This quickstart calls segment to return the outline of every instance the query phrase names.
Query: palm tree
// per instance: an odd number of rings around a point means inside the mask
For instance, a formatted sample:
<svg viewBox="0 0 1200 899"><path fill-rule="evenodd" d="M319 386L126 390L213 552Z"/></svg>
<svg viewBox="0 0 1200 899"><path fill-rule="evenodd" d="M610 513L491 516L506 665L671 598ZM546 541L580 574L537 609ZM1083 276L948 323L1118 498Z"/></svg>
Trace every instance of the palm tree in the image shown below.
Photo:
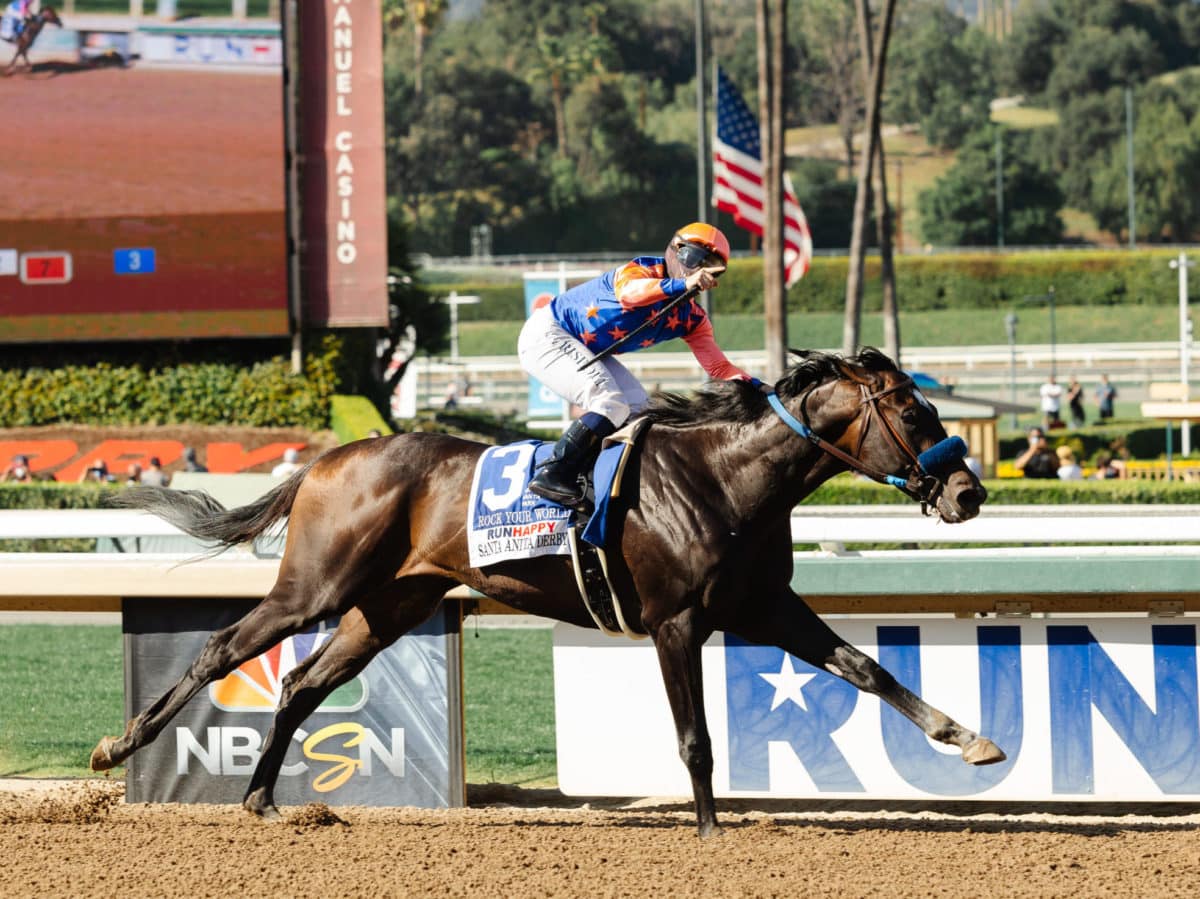
<svg viewBox="0 0 1200 899"><path fill-rule="evenodd" d="M876 115L874 140L876 152L875 165L878 187L874 192L877 239L881 257L882 309L885 352L900 364L900 333L893 253L893 242L891 212L889 207L886 160L885 151L880 132L882 115ZM856 4L860 37L864 88L871 84L871 61L874 57L871 15L868 3L864 0L859 0Z"/></svg>
<svg viewBox="0 0 1200 899"><path fill-rule="evenodd" d="M447 8L447 0L385 0L384 11L384 25L387 30L397 32L409 22L413 25L414 47L414 92L417 100L421 98L423 85L423 60L425 45L430 33L440 21Z"/></svg>
<svg viewBox="0 0 1200 899"><path fill-rule="evenodd" d="M537 58L526 74L531 82L548 82L555 118L558 156L565 157L567 149L567 128L565 110L566 97L571 85L581 77L597 59L591 40L578 41L568 36L551 35L539 29L536 42Z"/></svg>
<svg viewBox="0 0 1200 899"><path fill-rule="evenodd" d="M847 282L842 351L848 355L857 352L860 334L865 248L865 231L868 199L879 132L879 119L886 57L896 0L886 0L878 42L874 50L868 95L864 141L865 147L860 161L852 230Z"/></svg>

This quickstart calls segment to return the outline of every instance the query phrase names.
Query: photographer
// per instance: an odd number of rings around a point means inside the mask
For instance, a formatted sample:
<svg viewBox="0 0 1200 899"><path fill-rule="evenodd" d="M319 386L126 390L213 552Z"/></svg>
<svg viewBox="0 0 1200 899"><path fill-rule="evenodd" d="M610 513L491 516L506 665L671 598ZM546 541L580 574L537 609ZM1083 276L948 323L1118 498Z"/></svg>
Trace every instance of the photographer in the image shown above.
<svg viewBox="0 0 1200 899"><path fill-rule="evenodd" d="M90 482L94 482L105 483L112 479L109 475L106 463L101 459L94 459L90 466L85 469L80 476L79 483Z"/></svg>
<svg viewBox="0 0 1200 899"><path fill-rule="evenodd" d="M23 483L31 483L33 479L28 459L25 455L18 455L13 458L11 463L0 476L0 481L6 482Z"/></svg>
<svg viewBox="0 0 1200 899"><path fill-rule="evenodd" d="M1057 479L1060 462L1057 455L1049 446L1044 430L1036 426L1031 428L1028 434L1029 446L1014 462L1014 467L1028 478Z"/></svg>

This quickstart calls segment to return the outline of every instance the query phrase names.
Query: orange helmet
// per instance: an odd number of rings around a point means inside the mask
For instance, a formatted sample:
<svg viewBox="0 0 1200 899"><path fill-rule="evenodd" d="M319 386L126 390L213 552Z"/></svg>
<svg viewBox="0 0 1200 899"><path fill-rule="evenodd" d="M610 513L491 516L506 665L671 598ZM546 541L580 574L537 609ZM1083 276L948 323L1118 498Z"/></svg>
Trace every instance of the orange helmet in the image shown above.
<svg viewBox="0 0 1200 899"><path fill-rule="evenodd" d="M724 234L718 229L711 225L699 222L695 222L687 225L677 231L676 236L687 242L701 244L709 249L721 258L723 262L728 262L730 254L730 245Z"/></svg>

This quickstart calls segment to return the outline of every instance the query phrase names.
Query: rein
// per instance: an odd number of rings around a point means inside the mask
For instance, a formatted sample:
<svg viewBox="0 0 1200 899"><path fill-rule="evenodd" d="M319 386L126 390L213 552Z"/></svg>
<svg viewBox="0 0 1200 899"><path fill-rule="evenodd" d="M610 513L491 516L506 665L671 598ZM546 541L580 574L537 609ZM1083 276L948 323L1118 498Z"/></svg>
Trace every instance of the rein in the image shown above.
<svg viewBox="0 0 1200 899"><path fill-rule="evenodd" d="M878 407L879 398L914 385L912 378L907 376L896 384L871 394L865 385L859 385L862 394L861 405L866 407L867 420L860 432L854 455L847 453L815 433L808 425L791 414L774 391L767 395L768 403L782 421L792 430L822 451L840 460L854 470L877 482L894 486L921 504L923 514L929 515L928 507L935 504L945 485L933 469L944 467L947 460L956 461L965 455L965 444L957 437L947 438L918 455ZM890 440L911 462L909 476L902 477L877 470L863 463L858 456L874 418L881 421ZM807 391L800 404L804 410L808 395Z"/></svg>

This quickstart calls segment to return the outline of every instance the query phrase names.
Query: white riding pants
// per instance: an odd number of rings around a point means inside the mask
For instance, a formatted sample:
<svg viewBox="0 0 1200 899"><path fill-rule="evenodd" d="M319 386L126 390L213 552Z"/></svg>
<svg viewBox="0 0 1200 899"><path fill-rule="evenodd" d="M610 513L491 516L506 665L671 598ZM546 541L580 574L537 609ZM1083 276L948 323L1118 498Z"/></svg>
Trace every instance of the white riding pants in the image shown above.
<svg viewBox="0 0 1200 899"><path fill-rule="evenodd" d="M646 404L648 397L640 382L612 355L580 372L579 366L595 358L595 354L557 323L548 304L533 312L521 331L518 341L518 354L523 369L560 396L588 412L599 414L610 421L614 427L620 427L632 413L640 411Z"/></svg>

